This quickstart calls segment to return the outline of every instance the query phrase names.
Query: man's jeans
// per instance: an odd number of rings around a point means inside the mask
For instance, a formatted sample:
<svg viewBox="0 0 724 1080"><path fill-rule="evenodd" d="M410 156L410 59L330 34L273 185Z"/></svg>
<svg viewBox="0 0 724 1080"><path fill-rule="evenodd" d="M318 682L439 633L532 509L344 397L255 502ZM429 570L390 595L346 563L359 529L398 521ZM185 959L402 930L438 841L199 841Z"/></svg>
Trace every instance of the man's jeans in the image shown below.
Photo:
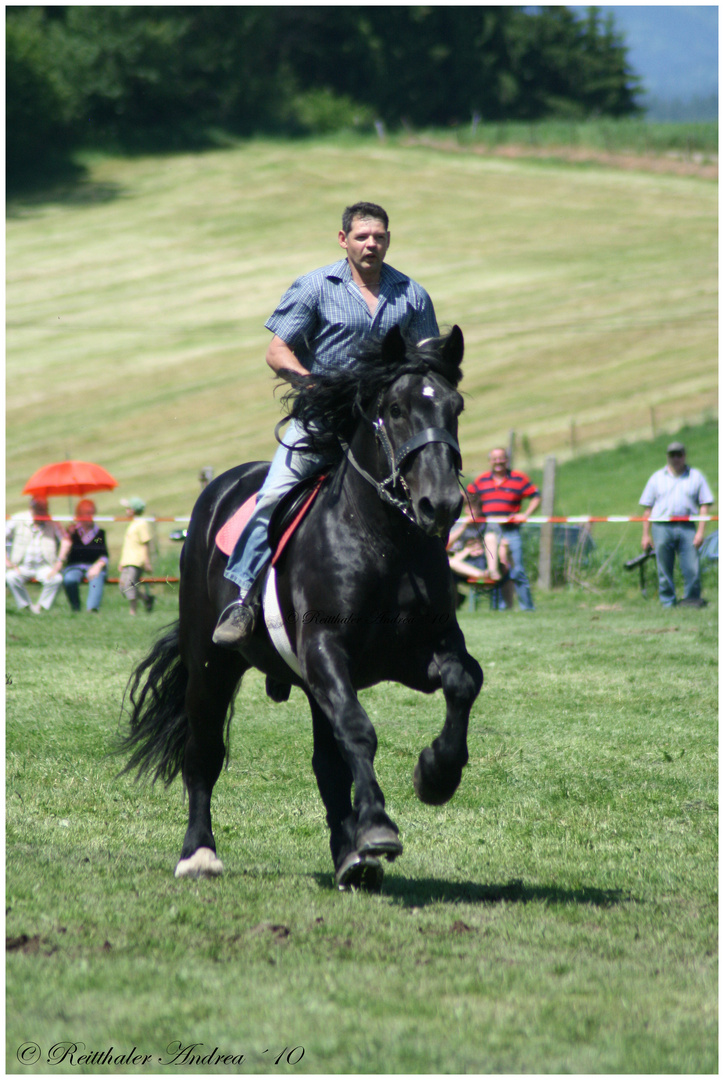
<svg viewBox="0 0 724 1080"><path fill-rule="evenodd" d="M693 543L696 532L695 523L652 523L651 530L657 561L659 596L660 602L665 606L673 606L676 602L674 579L674 562L677 555L684 582L684 592L683 599L699 599L701 590L699 553Z"/></svg>
<svg viewBox="0 0 724 1080"><path fill-rule="evenodd" d="M268 539L268 527L273 511L283 495L299 481L311 475L323 465L325 459L319 455L298 451L292 448L306 438L305 430L291 420L283 436L284 445L280 445L275 455L265 482L259 492L255 509L241 534L229 559L224 576L237 584L243 594L249 590L270 554Z"/></svg>
<svg viewBox="0 0 724 1080"><path fill-rule="evenodd" d="M531 611L535 610L532 598L529 581L526 574L523 561L521 528L517 526L502 526L503 537L508 545L512 564L510 572L510 578L514 585L521 610ZM491 609L496 610L505 610L506 606L500 588L496 586L492 591L491 598Z"/></svg>

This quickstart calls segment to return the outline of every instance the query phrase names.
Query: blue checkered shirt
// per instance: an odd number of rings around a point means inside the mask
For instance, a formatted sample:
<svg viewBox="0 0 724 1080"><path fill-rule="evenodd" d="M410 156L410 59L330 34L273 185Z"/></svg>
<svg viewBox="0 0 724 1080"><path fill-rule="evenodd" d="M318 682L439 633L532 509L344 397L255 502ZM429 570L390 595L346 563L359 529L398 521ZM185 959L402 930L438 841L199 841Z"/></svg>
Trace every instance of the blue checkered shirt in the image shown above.
<svg viewBox="0 0 724 1080"><path fill-rule="evenodd" d="M373 336L383 337L395 324L416 342L439 335L433 304L427 292L413 280L386 264L382 266L379 297L375 312L371 312L358 286L354 283L348 261L344 259L336 263L308 273L297 279L287 291L265 325L289 346L303 365L313 373L350 365L356 345Z"/></svg>

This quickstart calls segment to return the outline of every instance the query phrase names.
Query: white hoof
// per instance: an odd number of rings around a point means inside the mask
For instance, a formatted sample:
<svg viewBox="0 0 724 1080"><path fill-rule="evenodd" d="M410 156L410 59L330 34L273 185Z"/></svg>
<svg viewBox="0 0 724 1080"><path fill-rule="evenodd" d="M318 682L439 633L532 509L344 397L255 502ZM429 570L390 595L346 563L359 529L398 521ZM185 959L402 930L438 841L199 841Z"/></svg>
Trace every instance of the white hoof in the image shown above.
<svg viewBox="0 0 724 1080"><path fill-rule="evenodd" d="M206 847L201 847L190 857L179 861L175 870L175 878L187 877L198 878L220 876L223 871L223 865L214 851Z"/></svg>

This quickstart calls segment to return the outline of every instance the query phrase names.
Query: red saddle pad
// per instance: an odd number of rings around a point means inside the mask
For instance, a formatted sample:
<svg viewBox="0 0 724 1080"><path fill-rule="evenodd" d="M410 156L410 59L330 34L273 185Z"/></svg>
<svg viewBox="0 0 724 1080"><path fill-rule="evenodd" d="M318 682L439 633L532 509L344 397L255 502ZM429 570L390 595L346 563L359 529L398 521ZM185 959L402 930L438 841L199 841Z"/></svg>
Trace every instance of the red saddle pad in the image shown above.
<svg viewBox="0 0 724 1080"><path fill-rule="evenodd" d="M222 552L228 556L232 553L239 537L254 510L258 496L254 492L239 508L235 513L223 526L216 535L215 542Z"/></svg>
<svg viewBox="0 0 724 1080"><path fill-rule="evenodd" d="M292 500L290 506L284 510L284 516L288 515L287 519L280 522L281 533L273 540L275 547L272 562L276 563L289 540L311 506L327 476L323 476L317 478L308 492L304 492L301 502ZM215 539L216 544L225 555L230 555L233 551L237 541L255 508L257 497L256 493L250 496L218 532ZM274 520L272 520L272 530L274 526Z"/></svg>

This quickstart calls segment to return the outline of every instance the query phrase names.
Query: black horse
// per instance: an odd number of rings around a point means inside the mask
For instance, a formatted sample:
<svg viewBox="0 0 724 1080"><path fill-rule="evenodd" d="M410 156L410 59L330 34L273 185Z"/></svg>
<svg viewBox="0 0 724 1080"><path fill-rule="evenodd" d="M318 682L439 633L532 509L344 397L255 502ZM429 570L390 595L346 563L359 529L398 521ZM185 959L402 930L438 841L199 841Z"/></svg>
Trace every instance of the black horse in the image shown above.
<svg viewBox="0 0 724 1080"><path fill-rule="evenodd" d="M391 860L403 852L397 827L385 812L385 801L373 768L377 740L373 725L358 700L357 691L388 679L429 694L442 687L447 714L441 734L420 754L413 777L416 794L425 804L444 804L455 792L468 757L466 738L470 711L483 683L482 669L468 653L456 619L454 591L445 549L446 537L462 506L457 421L464 402L455 388L460 380L464 338L456 326L448 335L413 346L395 329L348 370L299 379L290 394L292 414L306 427L310 448L329 456L336 449L338 461L275 566L278 608L294 654L287 663L275 647L262 618L243 651L230 651L211 643L218 615L237 593L224 574L226 557L214 543L220 528L262 483L269 463L245 464L222 474L205 489L195 505L182 554L179 617L137 667L130 681L131 718L121 749L131 756L124 771L149 772L169 784L181 769L189 800L189 823L175 876L210 876L221 872L211 825L211 796L222 767L235 695L244 672L255 666L267 675L267 691L274 700L287 700L292 685L302 688L311 706L314 746L312 764L326 810L337 886L378 888L382 878L381 856Z"/></svg>

